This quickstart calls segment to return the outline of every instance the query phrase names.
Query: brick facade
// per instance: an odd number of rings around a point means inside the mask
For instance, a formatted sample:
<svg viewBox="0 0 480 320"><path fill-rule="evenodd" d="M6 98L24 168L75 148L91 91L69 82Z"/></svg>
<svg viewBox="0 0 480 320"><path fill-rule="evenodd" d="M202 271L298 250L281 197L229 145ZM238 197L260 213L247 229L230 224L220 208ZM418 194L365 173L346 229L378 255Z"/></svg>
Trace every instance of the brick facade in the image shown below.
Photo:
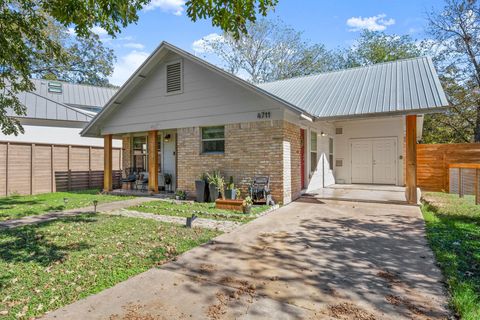
<svg viewBox="0 0 480 320"><path fill-rule="evenodd" d="M300 196L301 187L300 144L300 127L282 120L231 124L225 125L225 154L201 154L200 127L194 127L177 129L177 188L186 191L193 195L195 191L195 180L204 172L210 172L214 170L219 170L228 182L230 176L233 176L235 185L242 190L242 197L246 194L248 186L254 176L269 176L272 195L276 202L288 203ZM130 151L130 140L124 138L124 167L129 167Z"/></svg>
<svg viewBox="0 0 480 320"><path fill-rule="evenodd" d="M122 137L122 149L123 153L122 160L122 168L125 170L129 170L127 169L131 168L132 158L131 138L129 135L125 135L127 136Z"/></svg>

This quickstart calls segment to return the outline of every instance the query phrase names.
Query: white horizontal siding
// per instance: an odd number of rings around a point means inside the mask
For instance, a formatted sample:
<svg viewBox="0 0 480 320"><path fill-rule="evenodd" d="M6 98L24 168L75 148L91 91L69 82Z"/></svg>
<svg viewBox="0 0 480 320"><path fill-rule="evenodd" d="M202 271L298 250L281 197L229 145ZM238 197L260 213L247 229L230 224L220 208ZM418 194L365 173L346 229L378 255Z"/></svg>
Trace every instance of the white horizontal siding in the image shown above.
<svg viewBox="0 0 480 320"><path fill-rule="evenodd" d="M229 80L222 76L186 59L183 59L184 66L183 93L177 94L166 94L165 63L180 58L173 54L169 54L163 61L157 65L120 105L104 124L102 133L119 133L157 129L166 129L216 124L235 123L243 121L256 121L258 111L271 111L272 119L281 119L283 115L283 108L278 104Z"/></svg>

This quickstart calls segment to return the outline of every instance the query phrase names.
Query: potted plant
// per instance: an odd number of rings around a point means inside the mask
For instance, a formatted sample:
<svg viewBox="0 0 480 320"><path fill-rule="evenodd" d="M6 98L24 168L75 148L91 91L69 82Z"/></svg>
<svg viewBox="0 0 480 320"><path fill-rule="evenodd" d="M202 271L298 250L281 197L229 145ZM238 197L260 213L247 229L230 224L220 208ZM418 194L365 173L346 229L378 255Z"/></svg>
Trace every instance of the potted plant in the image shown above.
<svg viewBox="0 0 480 320"><path fill-rule="evenodd" d="M196 196L196 201L202 203L208 200L208 190L207 186L208 180L207 175L206 173L202 173L199 178L200 179L195 180Z"/></svg>
<svg viewBox="0 0 480 320"><path fill-rule="evenodd" d="M172 182L172 175L168 173L165 173L164 176L165 185L168 186L168 191L170 191L170 186Z"/></svg>
<svg viewBox="0 0 480 320"><path fill-rule="evenodd" d="M219 171L214 171L211 173L207 173L207 175L209 186L209 198L210 202L214 202L219 197L220 191L222 194L223 198L224 180Z"/></svg>
<svg viewBox="0 0 480 320"><path fill-rule="evenodd" d="M233 181L233 177L231 175L225 193L225 198L228 199L235 200L238 193Z"/></svg>
<svg viewBox="0 0 480 320"><path fill-rule="evenodd" d="M177 190L175 196L176 200L186 200L187 196L187 195L186 191L182 190Z"/></svg>
<svg viewBox="0 0 480 320"><path fill-rule="evenodd" d="M246 214L250 214L251 212L251 208L253 204L252 198L249 196L248 196L244 199L243 204L243 213Z"/></svg>

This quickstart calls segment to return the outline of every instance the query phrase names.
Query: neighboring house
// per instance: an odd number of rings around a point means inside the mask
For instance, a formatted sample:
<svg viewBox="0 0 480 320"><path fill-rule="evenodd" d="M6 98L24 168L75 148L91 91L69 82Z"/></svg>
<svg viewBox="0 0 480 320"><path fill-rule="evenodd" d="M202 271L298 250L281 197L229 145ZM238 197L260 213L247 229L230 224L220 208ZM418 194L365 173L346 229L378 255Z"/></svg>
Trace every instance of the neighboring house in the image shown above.
<svg viewBox="0 0 480 320"><path fill-rule="evenodd" d="M26 133L17 136L0 134L0 141L57 144L103 146L102 139L80 137L79 133L115 93L118 89L68 83L64 82L38 79L32 79L36 90L29 92L23 92L18 95L19 100L26 108L26 115L19 117L10 110L6 115L19 118ZM114 146L122 146L118 141Z"/></svg>
<svg viewBox="0 0 480 320"><path fill-rule="evenodd" d="M285 204L300 196L303 191L311 191L335 183L353 183L403 185L407 184L408 200L416 203L415 160L416 139L421 135L422 114L443 110L448 103L431 60L425 57L253 85L214 66L164 41L137 70L82 132L85 137L104 137L107 146L114 139L122 139L124 148L123 168L147 168L150 174L149 189L154 192L158 189L157 174L169 173L173 175L174 187L193 192L194 182L204 171L220 170L227 179L232 175L236 184L244 190L254 176L270 176L273 198ZM111 190L111 183L106 175L105 189ZM107 148L105 170L109 170L109 157Z"/></svg>

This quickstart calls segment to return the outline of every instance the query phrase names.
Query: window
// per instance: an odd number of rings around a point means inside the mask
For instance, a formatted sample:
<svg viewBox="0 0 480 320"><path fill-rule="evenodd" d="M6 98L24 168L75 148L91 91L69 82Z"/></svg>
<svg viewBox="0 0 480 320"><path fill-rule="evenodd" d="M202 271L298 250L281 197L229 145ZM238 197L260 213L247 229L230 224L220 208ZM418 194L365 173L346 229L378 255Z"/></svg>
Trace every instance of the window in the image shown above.
<svg viewBox="0 0 480 320"><path fill-rule="evenodd" d="M147 140L145 136L140 136L136 137L133 137L132 149L133 165L133 170L137 172L145 171L147 168Z"/></svg>
<svg viewBox="0 0 480 320"><path fill-rule="evenodd" d="M62 83L58 82L48 82L48 92L51 93L62 93Z"/></svg>
<svg viewBox="0 0 480 320"><path fill-rule="evenodd" d="M166 65L166 93L168 94L181 93L183 89L182 65L181 61L169 64Z"/></svg>
<svg viewBox="0 0 480 320"><path fill-rule="evenodd" d="M334 157L333 152L334 142L333 138L329 138L329 166L330 170L333 170Z"/></svg>
<svg viewBox="0 0 480 320"><path fill-rule="evenodd" d="M206 127L201 129L202 149L202 153L223 153L225 150L225 126L216 126L214 127Z"/></svg>
<svg viewBox="0 0 480 320"><path fill-rule="evenodd" d="M341 127L337 127L335 130L337 135L339 135L343 134L343 128Z"/></svg>
<svg viewBox="0 0 480 320"><path fill-rule="evenodd" d="M310 151L311 169L311 173L315 172L317 168L318 157L317 156L317 133L313 131L311 131L310 144Z"/></svg>

